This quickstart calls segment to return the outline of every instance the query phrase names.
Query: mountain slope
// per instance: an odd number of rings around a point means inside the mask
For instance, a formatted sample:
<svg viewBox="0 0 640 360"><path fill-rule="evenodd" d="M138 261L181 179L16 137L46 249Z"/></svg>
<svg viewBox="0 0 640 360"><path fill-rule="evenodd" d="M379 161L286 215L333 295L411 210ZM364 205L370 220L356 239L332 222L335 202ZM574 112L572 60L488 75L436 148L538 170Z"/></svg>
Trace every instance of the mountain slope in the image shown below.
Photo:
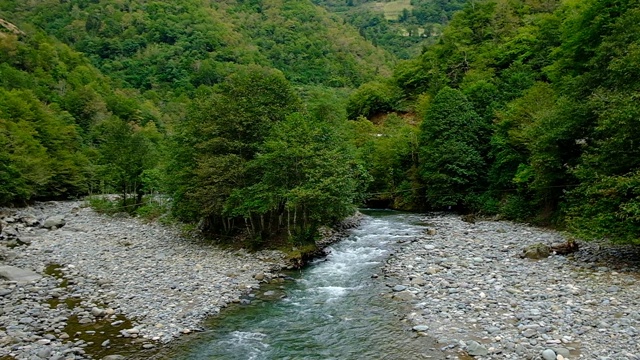
<svg viewBox="0 0 640 360"><path fill-rule="evenodd" d="M90 57L96 67L125 84L143 90L156 89L176 91L189 91L200 85L212 85L219 82L239 66L254 64L276 68L284 72L288 79L298 84L320 84L337 87L358 85L380 74L387 74L393 57L360 37L357 31L308 1L289 2L280 0L248 1L229 0L214 2L195 0L173 1L111 0L97 2L74 0L66 2L48 1L25 3L13 0L2 0L0 4L0 16L19 25L32 23Z"/></svg>

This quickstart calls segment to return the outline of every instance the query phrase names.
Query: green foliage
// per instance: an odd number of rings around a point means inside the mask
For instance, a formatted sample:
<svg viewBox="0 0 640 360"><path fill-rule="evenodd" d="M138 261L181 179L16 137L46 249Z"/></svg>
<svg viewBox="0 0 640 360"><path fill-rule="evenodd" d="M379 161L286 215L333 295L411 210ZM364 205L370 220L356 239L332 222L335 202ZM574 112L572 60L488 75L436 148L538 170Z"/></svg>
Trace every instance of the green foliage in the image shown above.
<svg viewBox="0 0 640 360"><path fill-rule="evenodd" d="M103 146L104 138L110 136L109 124L122 122L114 113L131 122L131 126L138 127L137 123L145 123L144 130L157 148L163 137L155 128L157 110L153 104L140 102L140 96L136 91L114 88L112 82L92 66L87 58L36 30L30 30L31 34L19 33L0 36L0 129L3 145L0 154L4 174L11 174L0 188L1 198L0 203L19 202L40 198L59 198L82 195L94 191L101 182L104 190L116 186L120 190L114 173L123 166L132 167L134 163L120 158L121 166L109 166L117 161L113 156L101 151L130 151L136 146L118 149L119 145L114 145L109 148ZM146 168L153 166L155 156L138 151L129 158L147 162Z"/></svg>
<svg viewBox="0 0 640 360"><path fill-rule="evenodd" d="M420 149L420 164L419 171L420 177L425 187L425 200L430 207L460 206L468 193L479 187L478 183L483 177L485 163L478 148L480 123L481 119L473 109L470 103L460 91L449 88L443 88L435 97L420 127L421 133L419 141Z"/></svg>
<svg viewBox="0 0 640 360"><path fill-rule="evenodd" d="M395 99L394 99L396 91L389 84L378 82L369 82L360 87L350 95L347 107L347 114L350 119L355 119L360 116L369 117L374 115L391 111L395 106Z"/></svg>
<svg viewBox="0 0 640 360"><path fill-rule="evenodd" d="M0 3L0 16L18 24L32 23L90 57L96 67L124 85L144 91L155 90L176 95L193 92L200 85L211 86L220 82L237 69L246 65L255 64L279 69L293 82L307 84L321 84L334 87L355 86L370 80L379 73L384 73L393 58L358 36L357 32L307 1L266 0L256 4L230 0L208 3L197 0L186 0L176 4L171 1L161 0L150 3L141 0L123 1L111 0L98 2L70 1L44 1L24 6L20 1L6 0ZM81 112L92 111L84 106L94 95L89 91L70 95L68 101L73 110Z"/></svg>
<svg viewBox="0 0 640 360"><path fill-rule="evenodd" d="M359 1L353 0L344 1L328 0L314 0L314 3L324 6L329 10L338 14L350 24L357 28L361 36L370 41L375 45L385 49L401 59L410 59L419 54L424 47L435 42L441 34L442 26L450 21L454 13L463 7L465 0L440 0L436 1L428 0L397 1L387 2L368 0Z"/></svg>
<svg viewBox="0 0 640 360"><path fill-rule="evenodd" d="M116 191L122 194L122 203L127 205L127 196L134 193L140 203L144 192L145 180L149 181L149 172L144 172L154 167L158 157L154 152L154 148L144 129L128 123L118 118L112 118L101 123L94 130L94 137L100 156L97 162L99 168L100 178L107 182Z"/></svg>
<svg viewBox="0 0 640 360"><path fill-rule="evenodd" d="M608 238L637 243L640 233L637 222L637 180L640 138L637 125L640 84L636 75L640 42L640 9L636 0L592 0L576 3L488 0L466 4L445 29L439 42L427 48L420 57L400 64L395 70L392 81L403 92L394 98L400 103L409 101L424 118L421 125L419 179L412 189L424 187L427 202L432 206L458 205L479 212L492 213L496 211L511 219L566 225L576 233L589 238Z"/></svg>
<svg viewBox="0 0 640 360"><path fill-rule="evenodd" d="M415 168L418 158L418 130L416 126L410 124L395 114L390 114L379 124L374 124L367 119L361 118L349 123L352 141L357 150L357 157L373 180L367 188L368 200L373 200L387 202L394 208L407 210L416 209L416 202L417 193L413 190L416 186Z"/></svg>
<svg viewBox="0 0 640 360"><path fill-rule="evenodd" d="M352 213L361 187L361 171L353 160L341 134L344 118L335 116L333 98L325 92L310 89L307 94L308 112L302 112L303 106L291 85L280 72L262 67L248 67L243 71L235 72L222 83L211 89L203 89L194 102L184 131L177 136L173 163L169 166L177 176L173 189L176 213L186 219L205 218L205 227L211 232L231 234L241 231L246 232L253 245L262 245L286 229L288 236L295 237L301 234L314 234L319 226L335 222Z"/></svg>
<svg viewBox="0 0 640 360"><path fill-rule="evenodd" d="M163 223L168 223L169 216L170 210L169 201L162 199L145 198L143 203L135 211L136 215L146 220L153 221L160 221Z"/></svg>
<svg viewBox="0 0 640 360"><path fill-rule="evenodd" d="M79 137L76 126L68 115L44 104L30 91L0 89L0 132L3 144L0 150L2 165L11 176L2 185L2 202L24 201L37 197L53 197L74 195L86 191L87 170L86 166L87 160L78 141Z"/></svg>
<svg viewBox="0 0 640 360"><path fill-rule="evenodd" d="M117 213L126 212L126 208L121 201L114 201L103 196L88 196L87 199L89 206L95 211L99 213L104 214L112 215Z"/></svg>

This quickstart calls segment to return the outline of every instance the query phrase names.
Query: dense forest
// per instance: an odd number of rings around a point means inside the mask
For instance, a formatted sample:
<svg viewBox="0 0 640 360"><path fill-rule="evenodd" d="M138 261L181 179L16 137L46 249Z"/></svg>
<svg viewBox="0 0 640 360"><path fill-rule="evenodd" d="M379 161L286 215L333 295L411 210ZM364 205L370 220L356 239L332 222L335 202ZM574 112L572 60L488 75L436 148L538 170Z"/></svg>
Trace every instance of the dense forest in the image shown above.
<svg viewBox="0 0 640 360"><path fill-rule="evenodd" d="M348 102L349 115L364 132L376 131L385 136L363 140L360 148L374 148L364 163L377 180L369 191L399 207L414 209L428 208L435 209L451 208L487 214L500 214L506 218L561 226L585 238L607 238L618 241L639 242L640 231L638 173L638 98L640 87L637 80L640 12L638 1L591 0L579 2L525 1L486 1L469 3L453 17L439 41L415 59L399 64L390 78L365 84L352 94ZM395 123L397 115L415 117L414 130L388 126L380 115L394 111L398 114L386 117ZM378 119L374 126L365 118Z"/></svg>
<svg viewBox="0 0 640 360"><path fill-rule="evenodd" d="M634 0L588 0L580 2L545 0L415 1L410 2L241 0L205 1L80 0L27 2L0 0L0 203L18 205L29 201L110 193L123 194L118 204L94 204L146 215L169 210L171 218L190 223L219 236L248 239L253 246L284 239L299 243L313 240L319 227L341 220L365 201L405 210L456 210L563 227L584 238L607 238L615 241L640 242L640 196L638 110L640 47L640 8ZM169 199L169 209L159 209L153 199L161 195Z"/></svg>

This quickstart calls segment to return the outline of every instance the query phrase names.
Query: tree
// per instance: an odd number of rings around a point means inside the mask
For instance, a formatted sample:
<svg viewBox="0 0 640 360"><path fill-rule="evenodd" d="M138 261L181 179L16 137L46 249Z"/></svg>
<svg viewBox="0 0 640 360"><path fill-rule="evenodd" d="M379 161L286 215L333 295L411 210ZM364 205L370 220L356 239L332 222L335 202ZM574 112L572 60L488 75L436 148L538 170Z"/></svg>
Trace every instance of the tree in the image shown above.
<svg viewBox="0 0 640 360"><path fill-rule="evenodd" d="M480 122L480 118L464 95L460 91L444 87L434 98L425 118L420 127L421 132L419 140L420 151L419 174L425 188L425 201L428 206L434 208L449 206L463 206L465 197L483 186L481 184L485 163L478 149L478 134Z"/></svg>
<svg viewBox="0 0 640 360"><path fill-rule="evenodd" d="M114 116L97 127L96 131L100 133L97 135L98 149L100 153L99 160L101 177L111 186L122 194L122 205L127 207L127 196L134 193L136 197L134 205L139 205L142 200L144 183L143 178L144 171L153 167L157 159L152 150L150 142L143 133L142 129L133 124L128 123Z"/></svg>
<svg viewBox="0 0 640 360"><path fill-rule="evenodd" d="M279 71L255 66L251 66L231 75L222 83L213 88L202 88L190 109L186 125L182 132L177 134L170 176L176 178L172 186L178 214L182 214L189 220L204 219L208 229L215 232L219 231L230 232L238 223L224 212L226 202L234 190L250 185L256 176L247 169L247 163L254 159L265 138L275 124L285 119L287 115L299 110L300 102L289 83Z"/></svg>
<svg viewBox="0 0 640 360"><path fill-rule="evenodd" d="M249 220L251 232L260 234L264 237L286 229L288 235L299 241L308 241L313 240L320 225L332 224L353 213L355 209L354 205L360 198L366 176L362 168L358 166L352 153L346 146L347 142L339 132L339 128L332 124L305 114L295 113L275 125L264 143L258 156L247 165L251 172L259 175L256 182L248 186L234 190L227 204L225 211L229 216L240 216Z"/></svg>

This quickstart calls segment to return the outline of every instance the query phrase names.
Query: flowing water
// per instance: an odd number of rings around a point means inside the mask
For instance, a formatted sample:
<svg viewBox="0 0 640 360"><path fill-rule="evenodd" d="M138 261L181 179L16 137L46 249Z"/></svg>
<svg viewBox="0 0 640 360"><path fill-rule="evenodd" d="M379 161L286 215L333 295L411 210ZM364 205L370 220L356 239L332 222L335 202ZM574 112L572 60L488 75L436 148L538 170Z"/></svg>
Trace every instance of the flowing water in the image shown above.
<svg viewBox="0 0 640 360"><path fill-rule="evenodd" d="M400 322L404 304L389 297L389 290L382 277L375 279L371 276L378 272L399 241L412 239L425 230L418 216L388 211L369 211L361 226L354 230L349 237L331 247L330 255L314 262L297 274L292 274L294 280L282 286L264 287L259 291L278 300L267 300L261 296L250 305L226 311L222 315L211 320L206 331L190 338L161 357L167 359L415 359L444 359L443 354L435 350L433 340L413 333L409 324Z"/></svg>

